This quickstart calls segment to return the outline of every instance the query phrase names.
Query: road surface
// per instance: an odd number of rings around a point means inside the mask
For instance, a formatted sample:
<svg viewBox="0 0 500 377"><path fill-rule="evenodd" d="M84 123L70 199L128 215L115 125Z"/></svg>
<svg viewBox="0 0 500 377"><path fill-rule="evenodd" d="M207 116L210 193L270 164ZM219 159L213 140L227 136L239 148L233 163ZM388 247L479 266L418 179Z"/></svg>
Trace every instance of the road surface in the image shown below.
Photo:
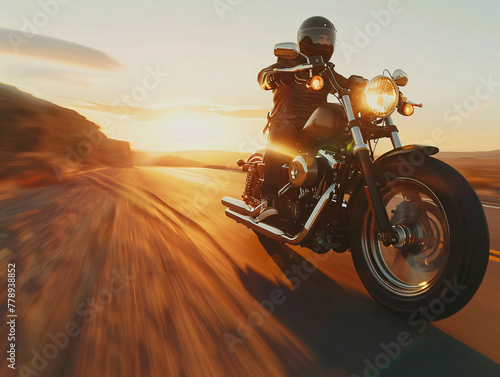
<svg viewBox="0 0 500 377"><path fill-rule="evenodd" d="M7 292L0 291L1 344L5 346L0 364L0 376L190 376L455 376L500 376L500 302L497 291L500 281L500 238L500 204L484 204L490 227L492 253L484 282L469 305L451 318L428 325L410 323L384 310L370 298L357 277L349 254L328 253L320 257L306 249L281 245L259 238L251 231L227 218L219 199L225 195L239 197L245 177L242 173L200 168L145 168L123 169L106 168L77 174L58 185L26 190L0 192L0 283L6 288L8 264L15 264L15 371L7 366L12 363L4 357L9 351L7 316Z"/></svg>

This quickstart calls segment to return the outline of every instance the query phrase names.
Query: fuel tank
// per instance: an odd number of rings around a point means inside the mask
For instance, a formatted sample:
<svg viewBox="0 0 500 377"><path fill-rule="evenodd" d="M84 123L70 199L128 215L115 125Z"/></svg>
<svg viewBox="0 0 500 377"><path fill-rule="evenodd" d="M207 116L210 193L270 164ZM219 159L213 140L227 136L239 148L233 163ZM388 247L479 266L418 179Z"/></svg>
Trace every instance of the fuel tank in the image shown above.
<svg viewBox="0 0 500 377"><path fill-rule="evenodd" d="M347 121L342 106L339 104L328 103L320 106L314 111L299 134L299 149L304 152L314 153L328 145L338 138L346 135L345 129L347 125Z"/></svg>

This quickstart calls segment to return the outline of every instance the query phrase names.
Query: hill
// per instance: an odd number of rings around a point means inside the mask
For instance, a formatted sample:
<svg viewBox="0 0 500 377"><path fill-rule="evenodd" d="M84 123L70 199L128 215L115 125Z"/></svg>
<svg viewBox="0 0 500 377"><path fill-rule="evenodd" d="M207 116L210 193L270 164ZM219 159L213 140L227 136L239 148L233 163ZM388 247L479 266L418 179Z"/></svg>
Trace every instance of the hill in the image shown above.
<svg viewBox="0 0 500 377"><path fill-rule="evenodd" d="M21 91L14 87L0 83L0 158L0 179L20 177L25 181L31 180L49 182L61 180L66 172L87 168L91 168L99 166L131 166L132 162L129 143L108 138L99 130L99 126L72 110L64 108Z"/></svg>
<svg viewBox="0 0 500 377"><path fill-rule="evenodd" d="M134 159L134 164L139 165L154 166L164 166L209 167L225 168L234 169L238 168L235 162L239 159L245 159L252 153L248 152L237 152L210 150L191 150L187 151L160 152L144 151L133 151Z"/></svg>
<svg viewBox="0 0 500 377"><path fill-rule="evenodd" d="M500 149L497 150L489 151L463 152L439 152L438 157L442 159L500 159Z"/></svg>
<svg viewBox="0 0 500 377"><path fill-rule="evenodd" d="M204 165L201 162L183 158L175 156L173 156L167 155L169 156L164 156L154 159L152 165L161 166L184 167L201 167Z"/></svg>

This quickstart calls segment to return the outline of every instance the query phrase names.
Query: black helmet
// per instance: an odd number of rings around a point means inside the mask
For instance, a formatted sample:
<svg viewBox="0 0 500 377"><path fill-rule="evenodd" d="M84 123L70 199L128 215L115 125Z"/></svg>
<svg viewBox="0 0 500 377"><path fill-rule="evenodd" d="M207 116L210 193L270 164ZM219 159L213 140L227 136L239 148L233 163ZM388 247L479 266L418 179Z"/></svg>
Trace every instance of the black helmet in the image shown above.
<svg viewBox="0 0 500 377"><path fill-rule="evenodd" d="M325 62L330 60L333 54L336 37L336 30L333 24L327 18L319 16L315 16L307 19L301 24L298 31L297 38L300 49L301 52L308 56L322 55Z"/></svg>

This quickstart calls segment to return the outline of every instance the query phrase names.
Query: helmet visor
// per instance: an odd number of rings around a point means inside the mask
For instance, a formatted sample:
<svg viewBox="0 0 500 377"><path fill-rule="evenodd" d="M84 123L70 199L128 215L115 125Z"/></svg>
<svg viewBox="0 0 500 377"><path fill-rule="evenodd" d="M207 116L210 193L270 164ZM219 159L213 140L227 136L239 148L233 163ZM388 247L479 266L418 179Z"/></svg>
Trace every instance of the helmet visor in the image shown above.
<svg viewBox="0 0 500 377"><path fill-rule="evenodd" d="M299 34L299 41L300 41L310 46L313 46L322 50L327 51L332 51L335 44L335 40L336 34L334 30L327 28L322 27L318 28L309 28L302 30Z"/></svg>

